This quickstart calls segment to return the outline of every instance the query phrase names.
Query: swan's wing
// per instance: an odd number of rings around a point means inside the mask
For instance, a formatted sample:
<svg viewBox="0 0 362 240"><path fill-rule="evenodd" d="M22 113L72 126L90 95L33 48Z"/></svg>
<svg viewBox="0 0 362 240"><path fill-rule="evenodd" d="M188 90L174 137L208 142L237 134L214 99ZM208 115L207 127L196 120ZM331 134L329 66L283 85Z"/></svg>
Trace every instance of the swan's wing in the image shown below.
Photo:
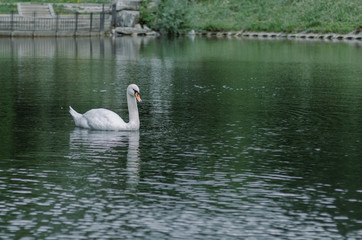
<svg viewBox="0 0 362 240"><path fill-rule="evenodd" d="M84 114L83 115L87 120L88 124L92 129L103 130L118 130L123 128L126 124L120 116L114 112L106 109L94 109L90 110Z"/></svg>
<svg viewBox="0 0 362 240"><path fill-rule="evenodd" d="M86 128L90 128L87 121L83 116L84 115L80 114L74 110L70 105L69 107L69 111L71 115L72 116L76 126L79 127Z"/></svg>

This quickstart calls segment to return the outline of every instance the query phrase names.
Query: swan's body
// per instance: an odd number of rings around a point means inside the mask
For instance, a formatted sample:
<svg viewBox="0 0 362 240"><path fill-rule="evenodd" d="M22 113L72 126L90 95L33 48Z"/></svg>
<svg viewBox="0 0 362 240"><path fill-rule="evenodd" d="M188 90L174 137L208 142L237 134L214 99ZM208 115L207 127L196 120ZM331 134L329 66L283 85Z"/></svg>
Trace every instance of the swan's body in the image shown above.
<svg viewBox="0 0 362 240"><path fill-rule="evenodd" d="M139 89L137 85L132 84L127 87L127 99L129 114L129 122L127 123L117 114L115 112L105 109L101 108L97 109L92 109L83 114L78 113L69 105L70 111L69 111L72 116L77 127L99 130L111 130L115 131L126 130L138 130L140 125L138 110L137 105L137 101L141 101L139 93Z"/></svg>

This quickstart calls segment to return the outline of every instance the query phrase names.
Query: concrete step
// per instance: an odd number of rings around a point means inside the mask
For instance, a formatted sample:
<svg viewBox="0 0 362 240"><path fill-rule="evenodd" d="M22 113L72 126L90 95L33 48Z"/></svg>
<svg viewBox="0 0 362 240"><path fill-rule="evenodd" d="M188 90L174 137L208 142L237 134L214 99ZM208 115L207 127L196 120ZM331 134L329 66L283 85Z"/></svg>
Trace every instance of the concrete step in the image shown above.
<svg viewBox="0 0 362 240"><path fill-rule="evenodd" d="M19 15L25 16L32 17L34 16L34 12L36 17L53 17L52 14L52 12L54 12L52 8L52 5L47 3L44 4L40 3L18 3L18 7Z"/></svg>

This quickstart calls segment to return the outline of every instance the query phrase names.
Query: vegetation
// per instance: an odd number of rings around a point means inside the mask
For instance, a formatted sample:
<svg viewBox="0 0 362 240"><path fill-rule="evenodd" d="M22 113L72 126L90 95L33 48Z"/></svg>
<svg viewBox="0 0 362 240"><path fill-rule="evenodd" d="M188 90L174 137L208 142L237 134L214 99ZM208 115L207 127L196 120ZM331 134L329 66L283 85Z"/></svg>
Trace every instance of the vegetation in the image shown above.
<svg viewBox="0 0 362 240"><path fill-rule="evenodd" d="M288 33L307 32L327 33L331 32L338 33L347 33L355 30L362 31L362 7L361 0L247 0L143 0L140 12L141 23L145 24L163 33L174 34L184 33L192 29L199 31L238 31L242 30L251 31L284 32ZM114 1L110 0L32 0L31 2L66 3L110 3ZM12 10L17 12L17 8L13 0L0 0L0 7L0 13L5 14L9 14ZM63 5L55 6L55 11L60 14L70 14L72 11L67 10ZM29 0L16 0L16 2L30 2Z"/></svg>
<svg viewBox="0 0 362 240"><path fill-rule="evenodd" d="M150 7L150 0L145 0L141 9L141 19L148 25L155 29L172 34L176 33L180 33L194 29L198 31L237 31L241 30L254 31L283 32L289 33L302 31L324 33L332 32L337 33L346 33L362 28L362 7L361 0L337 0L333 1L327 0L220 0L158 0L158 8Z"/></svg>
<svg viewBox="0 0 362 240"><path fill-rule="evenodd" d="M30 0L0 0L0 14L10 14L11 12L12 11L17 12L17 4L14 4L14 2L22 2L43 3L54 3L53 8L55 13L57 14L64 15L73 14L77 11L76 8L70 9L66 7L62 4L74 3L72 4L90 3L94 3L103 4L101 3L109 4L113 2L112 0ZM77 9L82 10L82 6ZM82 14L86 14L88 13L84 13Z"/></svg>
<svg viewBox="0 0 362 240"><path fill-rule="evenodd" d="M0 4L0 14L9 14L12 12L10 11L17 12L17 5L15 4Z"/></svg>
<svg viewBox="0 0 362 240"><path fill-rule="evenodd" d="M191 1L183 0L158 0L160 1L143 0L140 11L140 15L141 23L146 24L152 28L157 30L163 33L174 34L182 33L186 31L192 27L189 24L190 22L188 18L192 16L191 7L195 6L195 2Z"/></svg>

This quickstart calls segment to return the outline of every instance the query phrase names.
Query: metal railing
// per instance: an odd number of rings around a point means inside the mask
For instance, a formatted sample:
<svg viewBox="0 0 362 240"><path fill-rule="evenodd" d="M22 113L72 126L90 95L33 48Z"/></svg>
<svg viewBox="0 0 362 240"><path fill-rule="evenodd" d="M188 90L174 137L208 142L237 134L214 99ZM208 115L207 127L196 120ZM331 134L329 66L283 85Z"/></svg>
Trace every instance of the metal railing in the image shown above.
<svg viewBox="0 0 362 240"><path fill-rule="evenodd" d="M81 3L86 4L95 4L93 3L99 4L103 4L101 3L107 4L111 4L115 1L113 0L82 0ZM58 0L35 0L31 1L27 1L29 2L40 3L63 3ZM5 3L16 3L17 1L11 0L3 0L0 2ZM79 4L79 2L75 0L71 1L64 1L64 3L77 4ZM19 2L24 2L22 1L18 1Z"/></svg>
<svg viewBox="0 0 362 240"><path fill-rule="evenodd" d="M88 32L91 33L97 32L102 34L105 30L105 12L97 13L91 13L87 15L80 15L78 12L73 15L58 15L54 17L36 17L35 12L32 17L29 17L17 15L12 11L10 15L0 15L0 31L9 31L13 32L18 31L46 32L51 32L58 33L65 32L84 33Z"/></svg>

